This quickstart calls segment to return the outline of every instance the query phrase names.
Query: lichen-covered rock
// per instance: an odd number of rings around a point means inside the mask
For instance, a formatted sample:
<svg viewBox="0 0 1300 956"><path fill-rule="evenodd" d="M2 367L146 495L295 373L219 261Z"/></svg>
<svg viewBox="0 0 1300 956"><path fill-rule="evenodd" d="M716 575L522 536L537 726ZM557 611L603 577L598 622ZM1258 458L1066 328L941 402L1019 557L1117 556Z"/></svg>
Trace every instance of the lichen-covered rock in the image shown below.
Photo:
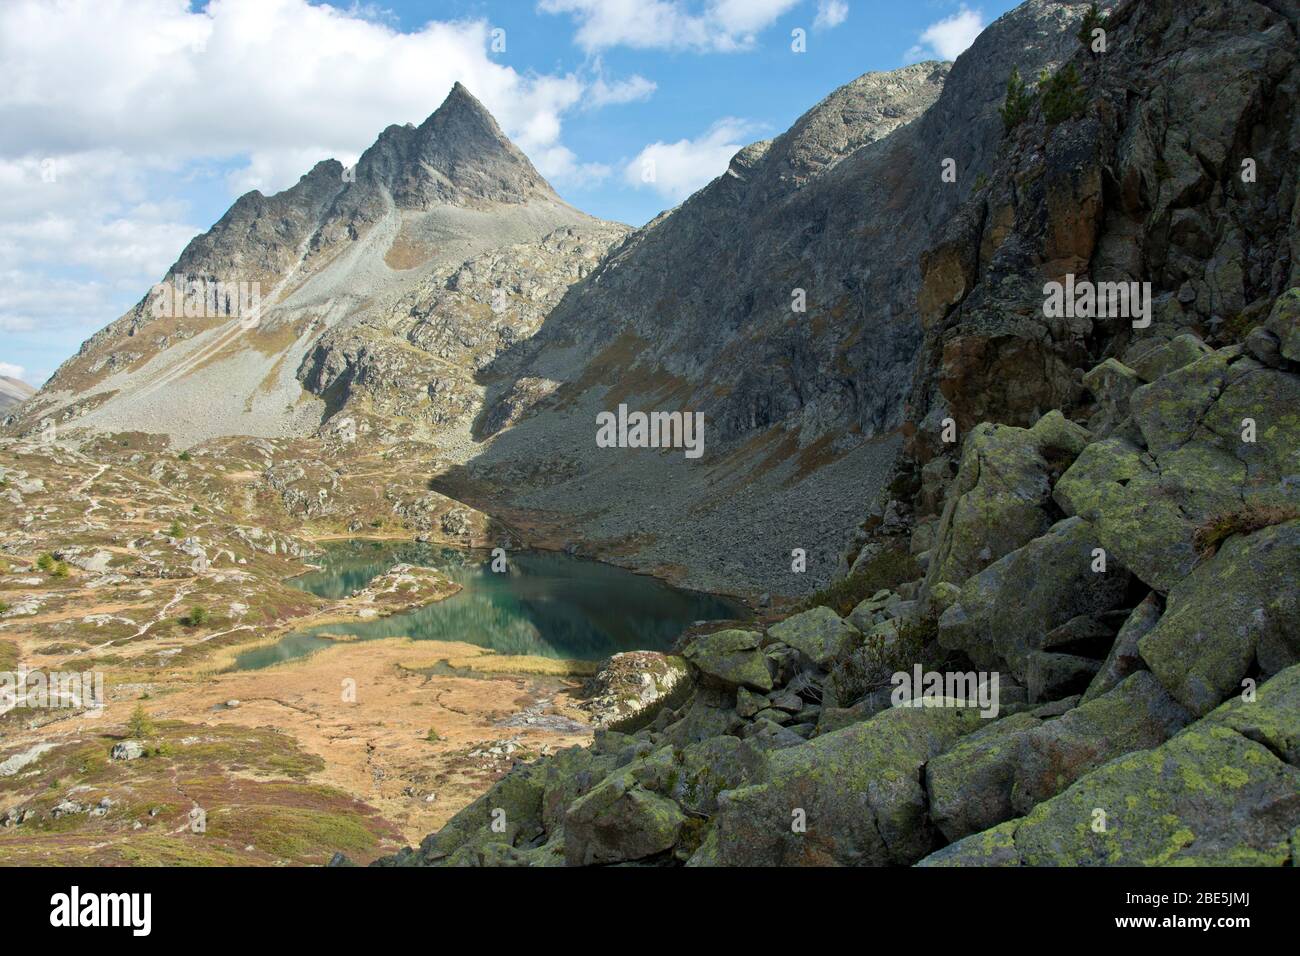
<svg viewBox="0 0 1300 956"><path fill-rule="evenodd" d="M727 629L698 637L684 649L683 656L697 668L705 681L728 686L743 686L766 693L772 689L773 684L764 655L760 648L761 635L755 632L733 629Z"/></svg>
<svg viewBox="0 0 1300 956"><path fill-rule="evenodd" d="M1140 353L1132 362L1132 369L1140 377L1141 381L1149 383L1199 360L1212 351L1201 339L1191 333L1183 333Z"/></svg>
<svg viewBox="0 0 1300 956"><path fill-rule="evenodd" d="M671 849L676 843L686 818L675 802L631 783L628 775L614 774L571 806L565 820L565 852L567 865L582 865L622 862L646 858Z"/></svg>
<svg viewBox="0 0 1300 956"><path fill-rule="evenodd" d="M1143 383L1138 373L1114 358L1108 358L1085 375L1082 382L1095 397L1098 409L1089 422L1089 430L1100 436L1107 435L1128 417L1130 395Z"/></svg>
<svg viewBox="0 0 1300 956"><path fill-rule="evenodd" d="M1017 814L1023 814L1053 796L1092 769L1124 753L1158 746L1189 723L1193 716L1172 699L1156 679L1146 672L1135 673L1105 694L1031 730L1017 740L1010 801Z"/></svg>
<svg viewBox="0 0 1300 956"><path fill-rule="evenodd" d="M955 747L926 764L926 778L933 820L949 840L957 840L1028 812L1098 766L1125 753L1157 746L1183 727L1192 719L1149 674L1141 671L1093 702L1070 710L1051 720L1029 713L1014 714L963 738Z"/></svg>
<svg viewBox="0 0 1300 956"><path fill-rule="evenodd" d="M922 865L969 866L1004 865L1200 865L1204 866L1285 865L1291 860L1291 838L1300 810L1300 769L1278 757L1294 755L1285 742L1294 740L1294 728L1300 725L1300 668L1292 668L1260 687L1255 702L1230 702L1155 749L1135 752L1108 762L1025 816L962 839L922 860Z"/></svg>
<svg viewBox="0 0 1300 956"><path fill-rule="evenodd" d="M682 658L649 651L635 651L612 655L584 687L584 699L577 705L591 716L593 725L623 730L636 727L650 721L666 702L684 697L682 689L689 686L689 668Z"/></svg>
<svg viewBox="0 0 1300 956"><path fill-rule="evenodd" d="M1300 594L1295 586L1300 577L1300 520L1294 520L1249 534L1232 536L1213 556L1172 589L1164 616L1138 643L1140 653L1152 671L1179 701L1199 715L1207 713L1241 688L1241 682L1257 663L1266 678L1300 659Z"/></svg>
<svg viewBox="0 0 1300 956"><path fill-rule="evenodd" d="M1089 436L1083 428L1065 420L1059 411L1052 411L1028 429L992 424L978 424L967 437L957 475L944 509L926 577L926 589L932 591L941 581L959 585L998 559L1047 531L1054 520L1044 506L1050 502L1052 482L1087 444Z"/></svg>
<svg viewBox="0 0 1300 956"><path fill-rule="evenodd" d="M1226 348L1208 355L1132 393L1132 421L1145 447L1119 435L1089 445L1055 486L1054 497L1067 514L1083 516L1096 526L1101 545L1140 579L1161 593L1168 593L1198 562L1192 538L1197 528L1212 516L1241 507L1243 501L1267 505L1300 504L1300 483L1295 480L1300 433L1300 377L1243 357L1240 348ZM1247 419L1253 424L1253 441L1246 440Z"/></svg>
<svg viewBox="0 0 1300 956"><path fill-rule="evenodd" d="M792 616L768 628L768 637L797 649L816 665L824 668L835 658L849 649L861 636L857 628L842 619L828 607L817 607Z"/></svg>
<svg viewBox="0 0 1300 956"><path fill-rule="evenodd" d="M1279 339L1279 349L1283 357L1292 362L1300 363L1300 288L1291 288L1275 301L1265 326Z"/></svg>
<svg viewBox="0 0 1300 956"><path fill-rule="evenodd" d="M933 848L937 836L926 815L926 799L921 784L921 770L928 761L979 724L977 711L957 707L904 707L888 710L872 719L770 754L764 781L723 794L716 823L718 837L716 859L720 865L876 865L912 863Z"/></svg>
<svg viewBox="0 0 1300 956"><path fill-rule="evenodd" d="M1093 570L1097 536L1090 525L1077 517L1054 524L1047 533L1007 555L965 583L957 602L945 611L939 622L939 642L946 647L964 652L982 668L993 669L1004 663L1018 679L1025 679L1029 652L1038 648L1043 635L1077 615L1098 613L1120 607L1128 586L1129 574L1113 560L1102 573Z"/></svg>
<svg viewBox="0 0 1300 956"><path fill-rule="evenodd" d="M931 816L935 824L947 839L953 841L988 828L1017 815L1010 800L1018 739L1043 722L1030 713L1017 713L995 721L963 738L951 749L929 761L925 769Z"/></svg>

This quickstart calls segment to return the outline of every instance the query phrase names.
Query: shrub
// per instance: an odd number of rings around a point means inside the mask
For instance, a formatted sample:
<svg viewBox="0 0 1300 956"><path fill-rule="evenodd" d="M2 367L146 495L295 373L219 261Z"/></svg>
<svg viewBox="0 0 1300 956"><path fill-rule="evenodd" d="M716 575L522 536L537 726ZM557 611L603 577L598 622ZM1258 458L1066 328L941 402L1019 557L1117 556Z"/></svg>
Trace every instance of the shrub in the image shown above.
<svg viewBox="0 0 1300 956"><path fill-rule="evenodd" d="M6 602L0 600L0 614L4 614L10 610L10 605Z"/></svg>
<svg viewBox="0 0 1300 956"><path fill-rule="evenodd" d="M1095 2L1085 14L1080 24L1077 36L1081 44L1092 53L1093 31L1098 28L1105 28L1109 18L1100 12Z"/></svg>
<svg viewBox="0 0 1300 956"><path fill-rule="evenodd" d="M1213 515L1194 531L1193 546L1203 559L1211 558L1226 540L1235 534L1249 534L1262 529L1300 518L1300 509L1294 506L1248 503L1243 507Z"/></svg>
<svg viewBox="0 0 1300 956"><path fill-rule="evenodd" d="M138 739L146 738L155 733L156 727L151 717L141 704L137 703L128 720L126 729L128 737Z"/></svg>
<svg viewBox="0 0 1300 956"><path fill-rule="evenodd" d="M881 544L880 550L863 561L856 572L831 584L810 596L800 608L804 610L819 606L829 607L842 617L847 615L863 600L883 589L894 589L903 583L920 577L920 569L911 555L905 539L885 539Z"/></svg>
<svg viewBox="0 0 1300 956"><path fill-rule="evenodd" d="M70 575L70 570L66 562L60 561L54 564L50 571L51 577L58 579L67 579Z"/></svg>
<svg viewBox="0 0 1300 956"><path fill-rule="evenodd" d="M1040 88L1044 118L1048 124L1055 125L1070 119L1077 119L1083 115L1087 104L1087 96L1074 65L1070 64L1050 77L1045 70L1040 79Z"/></svg>
<svg viewBox="0 0 1300 956"><path fill-rule="evenodd" d="M849 707L876 690L890 686L894 673L910 671L918 662L927 668L936 648L937 622L934 618L908 619L899 626L896 637L889 641L879 635L869 636L859 645L843 653L832 663L825 683L838 707Z"/></svg>
<svg viewBox="0 0 1300 956"><path fill-rule="evenodd" d="M175 540L183 537L185 532L184 528L178 520L173 520L167 531L167 535Z"/></svg>
<svg viewBox="0 0 1300 956"><path fill-rule="evenodd" d="M1035 97L1029 90L1020 75L1018 69L1013 68L1008 80L1004 104L999 110L1005 129L1008 133L1027 119Z"/></svg>
<svg viewBox="0 0 1300 956"><path fill-rule="evenodd" d="M209 613L204 607L196 605L191 608L187 615L186 615L179 620L184 626L191 627L197 627L202 625L209 620Z"/></svg>
<svg viewBox="0 0 1300 956"><path fill-rule="evenodd" d="M46 553L42 553L38 558L36 562L36 568L41 571L48 572L54 568L56 562L52 554Z"/></svg>
<svg viewBox="0 0 1300 956"><path fill-rule="evenodd" d="M0 558L0 574L7 574L11 572L11 566L7 560Z"/></svg>
<svg viewBox="0 0 1300 956"><path fill-rule="evenodd" d="M191 454L187 451L182 451L177 457L179 461L184 462L188 462L192 460Z"/></svg>
<svg viewBox="0 0 1300 956"><path fill-rule="evenodd" d="M442 739L438 732L434 728L430 728L425 739L429 742L438 742Z"/></svg>

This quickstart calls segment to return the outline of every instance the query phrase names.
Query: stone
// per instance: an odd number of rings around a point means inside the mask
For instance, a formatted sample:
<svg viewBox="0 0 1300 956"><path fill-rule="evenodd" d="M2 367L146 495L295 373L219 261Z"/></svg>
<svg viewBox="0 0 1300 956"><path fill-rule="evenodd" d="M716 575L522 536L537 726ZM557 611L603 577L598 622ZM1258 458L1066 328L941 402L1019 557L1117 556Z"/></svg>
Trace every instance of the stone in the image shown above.
<svg viewBox="0 0 1300 956"><path fill-rule="evenodd" d="M1266 322L1266 328L1279 340L1279 351L1284 358L1291 362L1300 363L1300 288L1290 288L1275 301Z"/></svg>
<svg viewBox="0 0 1300 956"><path fill-rule="evenodd" d="M729 686L742 686L764 693L771 690L773 685L764 655L760 648L761 634L732 628L697 637L682 654L701 674L705 680Z"/></svg>
<svg viewBox="0 0 1300 956"><path fill-rule="evenodd" d="M1101 865L1122 866L1282 866L1290 862L1300 771L1278 755L1290 755L1284 742L1300 723L1300 668L1293 667L1261 686L1255 703L1231 702L1154 749L1136 751L1103 764L1027 814L958 841L920 861L922 866L975 866L998 865L1055 866Z"/></svg>
<svg viewBox="0 0 1300 956"><path fill-rule="evenodd" d="M1030 703L1054 700L1080 693L1086 689L1102 664L1095 659L1070 654L1031 650L1025 658L1025 679Z"/></svg>
<svg viewBox="0 0 1300 956"><path fill-rule="evenodd" d="M963 738L952 748L927 762L925 770L931 818L947 840L952 841L994 826L1017 815L1011 803L1011 793L1019 738L1043 722L1029 713L1017 713L995 721Z"/></svg>
<svg viewBox="0 0 1300 956"><path fill-rule="evenodd" d="M976 425L965 442L960 465L942 515L926 578L926 589L931 593L940 582L960 585L998 559L1040 536L1051 526L1053 520L1046 507L1050 503L1052 480L1088 443L1087 431L1065 419L1059 411L1052 411L1029 429L989 424Z"/></svg>
<svg viewBox="0 0 1300 956"><path fill-rule="evenodd" d="M134 740L126 740L115 744L111 751L111 758L115 760L131 760L141 758L144 754L144 746L140 741Z"/></svg>
<svg viewBox="0 0 1300 956"><path fill-rule="evenodd" d="M1130 575L1113 560L1103 574L1092 571L1094 549L1099 545L1094 531L1088 523L1076 517L1054 524L1046 534L1009 553L966 582L957 601L939 619L939 641L942 646L964 652L982 669L996 669L1005 664L1018 679L1026 679L1029 651L1037 649L1045 633L1079 615L1103 612L1122 605Z"/></svg>
<svg viewBox="0 0 1300 956"><path fill-rule="evenodd" d="M1248 534L1230 537L1213 556L1172 589L1164 615L1138 643L1139 652L1151 670L1173 696L1198 715L1204 715L1241 689L1242 681L1256 664L1266 678L1300 660L1300 594L1295 586L1300 577L1300 520L1293 520Z"/></svg>
<svg viewBox="0 0 1300 956"><path fill-rule="evenodd" d="M1153 382L1198 360L1213 351L1201 339L1191 333L1183 333L1166 342L1146 351L1137 359L1132 362L1132 368L1141 381L1148 383Z"/></svg>
<svg viewBox="0 0 1300 956"><path fill-rule="evenodd" d="M955 707L911 708L892 708L867 721L770 754L762 781L722 794L717 818L717 862L722 865L904 865L914 862L935 846L937 835L927 816L921 771L927 761L949 747L980 722L974 710ZM791 827L801 811L806 833Z"/></svg>
<svg viewBox="0 0 1300 956"><path fill-rule="evenodd" d="M623 730L636 729L652 721L660 709L676 701L681 702L690 685L689 667L683 658L650 651L634 651L614 655L604 662L596 674L585 683L578 707L589 715L594 726Z"/></svg>
<svg viewBox="0 0 1300 956"><path fill-rule="evenodd" d="M1016 741L1010 801L1017 814L1025 814L1038 804L1052 797L1092 769L1123 754L1160 745L1193 720L1191 714L1176 702L1150 673L1142 671L1132 675L1106 693L1032 729Z"/></svg>
<svg viewBox="0 0 1300 956"><path fill-rule="evenodd" d="M792 616L768 628L768 636L798 650L818 667L825 668L834 659L848 650L861 636L858 629L841 618L828 607L817 607Z"/></svg>
<svg viewBox="0 0 1300 956"><path fill-rule="evenodd" d="M1138 373L1114 358L1108 358L1084 376L1083 383L1095 397L1098 408L1088 424L1088 429L1098 436L1108 435L1128 417L1130 395L1143 383Z"/></svg>

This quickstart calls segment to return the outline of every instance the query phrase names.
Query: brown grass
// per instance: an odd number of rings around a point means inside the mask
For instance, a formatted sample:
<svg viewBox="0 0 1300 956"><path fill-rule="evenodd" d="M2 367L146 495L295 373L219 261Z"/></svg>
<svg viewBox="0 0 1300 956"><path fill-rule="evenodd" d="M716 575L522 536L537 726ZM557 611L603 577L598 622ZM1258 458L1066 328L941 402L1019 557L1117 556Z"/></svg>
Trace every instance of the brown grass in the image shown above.
<svg viewBox="0 0 1300 956"><path fill-rule="evenodd" d="M1239 508L1213 515L1194 531L1193 546L1202 559L1211 558L1226 540L1236 534L1249 534L1262 529L1300 518L1300 508L1287 505L1264 505L1256 503L1249 503Z"/></svg>

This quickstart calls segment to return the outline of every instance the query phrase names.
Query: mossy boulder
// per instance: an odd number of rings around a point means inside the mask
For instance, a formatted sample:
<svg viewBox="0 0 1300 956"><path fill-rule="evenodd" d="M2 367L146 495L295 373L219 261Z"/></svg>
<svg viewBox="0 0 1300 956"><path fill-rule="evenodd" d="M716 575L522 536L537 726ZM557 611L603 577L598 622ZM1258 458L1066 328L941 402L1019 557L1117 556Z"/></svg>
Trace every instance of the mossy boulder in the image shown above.
<svg viewBox="0 0 1300 956"><path fill-rule="evenodd" d="M1242 688L1242 680L1257 666L1266 677L1300 660L1300 595L1295 586L1300 577L1300 519L1229 538L1216 554L1172 589L1164 616L1138 643L1140 654L1152 671L1179 701L1197 714L1205 714Z"/></svg>
<svg viewBox="0 0 1300 956"><path fill-rule="evenodd" d="M1231 702L1154 749L1135 752L1108 762L1025 816L962 839L922 860L922 865L973 866L1002 865L1202 865L1206 866L1285 865L1291 860L1291 841L1300 807L1300 769L1278 757L1295 755L1287 747L1300 723L1300 668L1292 668L1260 687L1255 702Z"/></svg>
<svg viewBox="0 0 1300 956"><path fill-rule="evenodd" d="M1300 376L1267 367L1242 355L1240 348L1227 348L1208 355L1134 392L1131 399L1133 435L1112 437L1088 446L1055 486L1054 499L1068 515L1080 515L1094 524L1103 547L1148 585L1164 595L1191 571L1199 559L1192 539L1197 528L1214 515L1240 507L1243 501L1265 505L1300 504L1296 451L1300 446ZM1254 441L1247 441L1247 420L1253 423Z"/></svg>
<svg viewBox="0 0 1300 956"><path fill-rule="evenodd" d="M734 629L728 629L697 637L682 654L700 673L706 682L731 687L742 686L766 693L772 689L773 683L764 655L760 647L761 635L756 632Z"/></svg>
<svg viewBox="0 0 1300 956"><path fill-rule="evenodd" d="M945 647L964 652L982 669L997 669L1004 664L1018 679L1025 680L1030 652L1038 649L1045 634L1076 616L1111 610L1122 605L1130 576L1117 562L1111 561L1104 572L1093 571L1094 549L1100 546L1092 526L1077 517L1054 524L1048 532L1002 558L966 582L957 601L939 619L939 643Z"/></svg>
<svg viewBox="0 0 1300 956"><path fill-rule="evenodd" d="M1151 674L1144 671L1131 675L1113 689L1051 721L1047 721L1020 737L1016 747L1010 801L1017 814L1027 813L1038 804L1052 797L1089 771L1122 754L1158 746L1192 721L1192 715L1174 700Z"/></svg>
<svg viewBox="0 0 1300 956"><path fill-rule="evenodd" d="M912 863L933 848L938 837L928 818L921 774L924 764L977 726L980 720L975 709L948 707L896 707L862 723L769 754L765 777L761 782L722 794L716 819L717 837L716 861L722 865L880 865Z"/></svg>
<svg viewBox="0 0 1300 956"><path fill-rule="evenodd" d="M1190 332L1178 335L1165 342L1161 342L1144 351L1131 362L1133 370L1143 382L1149 383L1196 362L1212 351L1200 338Z"/></svg>
<svg viewBox="0 0 1300 956"><path fill-rule="evenodd" d="M925 770L931 817L938 828L948 840L957 840L1017 816L1010 799L1019 738L1043 722L1031 713L1017 713L995 721L963 738L951 749L929 761Z"/></svg>
<svg viewBox="0 0 1300 956"><path fill-rule="evenodd" d="M1063 716L1045 720L1030 712L1011 715L962 739L954 748L930 761L925 770L933 820L948 839L957 840L1028 812L1101 764L1127 753L1159 745L1191 721L1191 715L1178 705L1149 673L1139 672L1091 703L1067 711Z"/></svg>
<svg viewBox="0 0 1300 956"><path fill-rule="evenodd" d="M813 663L824 669L837 657L849 650L853 644L861 639L861 634L857 628L850 624L829 608L823 606L814 608L792 616L768 628L768 637L798 650Z"/></svg>
<svg viewBox="0 0 1300 956"><path fill-rule="evenodd" d="M1047 531L1053 520L1047 509L1053 480L1089 442L1088 432L1054 410L1041 418L1031 429L984 423L977 425L966 438L957 475L949 490L926 577L927 593L943 582L959 585L997 560Z"/></svg>
<svg viewBox="0 0 1300 956"><path fill-rule="evenodd" d="M1288 290L1275 301L1266 324L1267 329L1278 338L1280 351L1283 357L1292 362L1300 363L1300 288L1293 288Z"/></svg>
<svg viewBox="0 0 1300 956"><path fill-rule="evenodd" d="M1097 410L1089 421L1089 430L1098 435L1107 435L1128 417L1130 396L1143 382L1136 371L1113 358L1108 358L1084 375L1083 382L1096 399Z"/></svg>

